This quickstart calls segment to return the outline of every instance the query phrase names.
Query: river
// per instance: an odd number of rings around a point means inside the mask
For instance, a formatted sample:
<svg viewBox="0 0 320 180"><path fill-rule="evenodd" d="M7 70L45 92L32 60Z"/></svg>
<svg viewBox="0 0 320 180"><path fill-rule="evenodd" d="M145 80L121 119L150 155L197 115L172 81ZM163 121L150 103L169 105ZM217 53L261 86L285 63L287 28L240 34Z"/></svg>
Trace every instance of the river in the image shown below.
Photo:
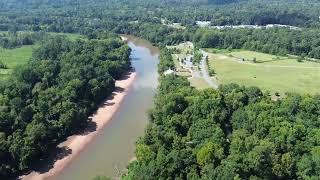
<svg viewBox="0 0 320 180"><path fill-rule="evenodd" d="M132 66L135 70L137 74L135 82L122 103L112 120L90 145L58 175L51 179L64 180L89 180L98 175L104 175L110 177L117 177L122 173L123 173L129 161L134 157L135 143L140 135L142 136L148 120L147 115L147 111L153 106L153 99L156 92L158 76L157 67L159 51L149 43L143 40L135 38L131 36L127 36L129 46L132 50L131 55Z"/></svg>

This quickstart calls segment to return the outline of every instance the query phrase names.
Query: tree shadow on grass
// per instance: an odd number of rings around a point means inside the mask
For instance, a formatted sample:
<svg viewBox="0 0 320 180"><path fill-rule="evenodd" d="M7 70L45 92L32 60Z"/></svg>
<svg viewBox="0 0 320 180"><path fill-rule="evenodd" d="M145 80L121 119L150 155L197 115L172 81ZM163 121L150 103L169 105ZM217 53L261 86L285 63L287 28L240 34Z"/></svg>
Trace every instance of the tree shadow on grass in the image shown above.
<svg viewBox="0 0 320 180"><path fill-rule="evenodd" d="M256 61L257 65L259 62L259 64L273 62L287 60L284 58L279 58L281 59L277 59L265 60L260 60Z"/></svg>

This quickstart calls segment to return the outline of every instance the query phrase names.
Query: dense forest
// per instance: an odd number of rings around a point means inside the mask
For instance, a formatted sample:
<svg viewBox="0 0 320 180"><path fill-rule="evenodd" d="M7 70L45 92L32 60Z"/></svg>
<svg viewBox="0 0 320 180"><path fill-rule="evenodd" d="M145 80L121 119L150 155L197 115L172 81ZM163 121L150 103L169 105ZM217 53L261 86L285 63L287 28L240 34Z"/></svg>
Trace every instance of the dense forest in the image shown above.
<svg viewBox="0 0 320 180"><path fill-rule="evenodd" d="M303 57L308 56L308 57L320 59L320 31L317 29L295 30L291 30L286 28L271 28L269 29L238 29L218 30L198 29L194 36L193 40L199 47L210 48L233 49L245 49L278 55L286 55L290 54L302 56Z"/></svg>
<svg viewBox="0 0 320 180"><path fill-rule="evenodd" d="M24 45L32 45L45 39L51 36L46 33L42 32L10 32L8 33L4 33L0 34L0 47L8 49L20 47Z"/></svg>
<svg viewBox="0 0 320 180"><path fill-rule="evenodd" d="M132 34L149 40L154 43L166 45L173 44L188 40L193 40L193 36L197 28L196 21L211 21L212 25L227 25L250 24L256 25L277 24L293 25L307 28L301 31L305 34L300 37L296 37L299 32L290 32L284 31L277 37L278 33L266 31L256 32L255 34L264 34L263 38L270 35L274 38L280 38L286 33L285 37L293 36L301 39L294 39L291 43L299 43L303 39L316 41L318 30L308 30L308 28L319 27L319 13L320 3L316 0L284 0L280 1L276 0L232 0L228 1L214 0L189 1L185 0L168 0L164 1L154 0L149 1L145 0L132 1L126 0L109 0L105 1L99 0L81 0L77 1L65 0L30 0L26 1L18 0L5 0L0 3L0 31L8 31L12 32L21 31L35 31L77 33L90 36L95 31L107 30L120 34ZM187 29L179 29L162 24L162 19L172 23L181 23ZM250 31L246 32L231 32L226 34L239 33L242 35L250 35ZM257 42L261 40L260 44L265 43L263 39L252 39ZM311 57L315 57L318 55L313 55L316 49L311 53ZM233 37L234 41L238 41L239 37ZM311 52L310 47L306 47L310 50L306 55ZM255 49L261 49L260 46ZM312 42L312 46L316 43ZM280 48L282 52L284 48Z"/></svg>
<svg viewBox="0 0 320 180"><path fill-rule="evenodd" d="M1 48L14 48L40 42L40 47L36 49L30 62L26 66L15 69L10 78L0 82L0 179L28 169L38 160L47 157L48 151L69 135L76 133L88 125L87 117L96 108L98 104L114 90L115 81L130 69L130 49L114 35L102 32L107 31L119 34L130 34L144 38L161 47L160 60L158 70L160 74L174 65L170 51L162 46L188 41L192 41L199 47L238 49L240 48L280 55L290 54L320 59L319 14L320 5L319 0L154 0L3 0L0 3L0 32L0 44ZM186 78L173 76L160 77L160 84L155 101L155 106L150 113L150 122L143 137L137 142L136 161L132 162L124 179L228 179L232 177L236 179L317 179L320 175L320 134L319 130L320 108L320 96L314 96L290 94L281 100L273 101L257 87L244 87L233 84L221 86L218 90L198 90L191 88ZM229 25L250 24L255 25L282 24L302 27L299 31L284 28L266 29L239 29L217 30L197 27L196 21L210 21L212 25ZM48 36L46 32L76 33L85 35L88 39L72 41L60 36ZM180 23L184 28L177 28L163 24L163 20L173 23Z"/></svg>
<svg viewBox="0 0 320 180"><path fill-rule="evenodd" d="M129 62L130 49L121 42L120 38L104 33L99 33L97 39L70 41L65 38L59 36L49 38L33 53L33 57L27 65L16 70L7 81L2 81L0 87L0 176L10 176L19 171L28 169L37 160L47 157L49 149L53 147L64 138L69 135L77 132L87 125L89 115L99 104L105 97L109 96L114 89L115 84L115 80L119 78L130 69L130 60Z"/></svg>
<svg viewBox="0 0 320 180"><path fill-rule="evenodd" d="M77 32L87 32L91 30L104 29L113 30L122 25L138 22L143 23L161 24L161 20L165 19L171 22L180 23L188 27L194 27L197 21L211 21L213 25L218 25L255 24L259 25L272 24L284 24L305 27L319 27L319 11L320 5L317 0L235 0L226 1L222 0L197 1L179 0L168 0L164 1L156 0L140 0L136 1L126 0L108 0L104 1L100 0L80 0L76 1L66 0L48 0L44 1L40 0L4 0L0 2L0 30L6 31L29 30L37 31L42 30L56 32L66 32L70 33Z"/></svg>
<svg viewBox="0 0 320 180"><path fill-rule="evenodd" d="M155 25L148 23L139 23L126 26L119 26L116 32L135 35L146 39L159 46L178 44L187 41L192 41L197 47L204 48L233 49L244 49L278 55L284 56L289 55L294 55L302 57L302 58L307 57L318 59L320 59L320 32L318 28L298 30L294 30L287 28L249 29L223 29L223 30L203 28L190 28L185 30L159 25Z"/></svg>
<svg viewBox="0 0 320 180"><path fill-rule="evenodd" d="M132 162L128 168L128 172L122 179L316 179L320 176L319 171L320 144L319 140L320 96L303 96L295 94L289 94L281 100L273 101L257 87L243 87L235 84L223 85L217 90L197 90L191 87L186 78L170 75L161 77L157 95L155 101L155 106L150 113L150 123L147 127L145 134L137 143L136 148L137 161ZM162 51L161 59L162 65L167 64L171 67L166 51Z"/></svg>

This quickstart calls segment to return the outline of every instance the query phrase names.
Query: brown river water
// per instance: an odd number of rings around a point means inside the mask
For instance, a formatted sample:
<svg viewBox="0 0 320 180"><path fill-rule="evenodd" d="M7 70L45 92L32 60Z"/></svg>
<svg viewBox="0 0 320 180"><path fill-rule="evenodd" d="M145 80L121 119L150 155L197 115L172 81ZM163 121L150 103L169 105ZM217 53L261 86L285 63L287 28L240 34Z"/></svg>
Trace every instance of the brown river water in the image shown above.
<svg viewBox="0 0 320 180"><path fill-rule="evenodd" d="M156 92L158 76L157 71L158 57L159 53L158 49L146 41L130 36L126 36L128 39L128 44L132 50L131 55L132 66L135 70L137 74L136 79L117 112L113 117L112 121L99 133L93 142L89 144L84 151L80 153L78 157L71 162L60 174L49 179L62 180L89 180L98 175L103 175L114 178L119 177L123 173L130 160L134 157L135 143L139 137L143 135L144 130L148 121L147 115L147 111L152 108L154 96Z"/></svg>

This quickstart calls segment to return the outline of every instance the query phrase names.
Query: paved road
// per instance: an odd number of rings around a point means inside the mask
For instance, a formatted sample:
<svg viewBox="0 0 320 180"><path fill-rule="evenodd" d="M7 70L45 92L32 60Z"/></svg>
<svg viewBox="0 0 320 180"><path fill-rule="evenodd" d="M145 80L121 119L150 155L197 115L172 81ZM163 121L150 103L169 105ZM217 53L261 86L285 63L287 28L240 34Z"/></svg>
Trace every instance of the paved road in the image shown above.
<svg viewBox="0 0 320 180"><path fill-rule="evenodd" d="M202 59L200 63L200 67L202 75L204 79L212 88L216 89L218 88L218 84L210 77L207 67L208 67L207 65L206 58L208 55L205 51L201 50L201 52L203 55Z"/></svg>
<svg viewBox="0 0 320 180"><path fill-rule="evenodd" d="M220 86L210 77L207 67L206 56L208 56L208 55L205 51L201 50L201 52L203 55L202 59L200 63L200 72L195 70L192 70L192 66L193 68L194 66L188 57L184 64L180 62L179 62L182 67L189 70L191 73L191 78L202 78L207 82L209 86L215 89L216 89ZM177 54L176 56L178 57Z"/></svg>

